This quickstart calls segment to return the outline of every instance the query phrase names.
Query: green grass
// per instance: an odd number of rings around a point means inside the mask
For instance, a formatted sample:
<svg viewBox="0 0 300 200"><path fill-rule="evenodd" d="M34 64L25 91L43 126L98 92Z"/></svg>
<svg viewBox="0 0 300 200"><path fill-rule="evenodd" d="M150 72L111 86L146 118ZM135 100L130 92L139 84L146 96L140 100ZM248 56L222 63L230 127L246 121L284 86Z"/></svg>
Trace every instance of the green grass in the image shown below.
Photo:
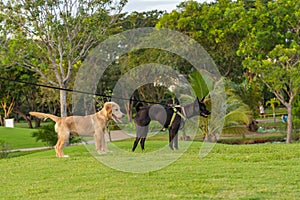
<svg viewBox="0 0 300 200"><path fill-rule="evenodd" d="M186 153L174 163L160 170L152 172L139 174L120 172L103 165L88 153L84 146L69 147L65 148L65 152L71 158L61 159L55 158L54 150L43 151L20 157L0 160L0 178L1 182L0 193L0 199L131 199L253 199L298 199L300 195L300 143L288 145L284 144L250 145L231 145L217 144L207 157L199 160L199 151L202 143L194 142ZM161 146L166 145L166 141L148 141L146 145L147 151L152 151ZM133 141L117 142L117 146L130 150ZM132 153L132 155L140 155L140 153Z"/></svg>
<svg viewBox="0 0 300 200"><path fill-rule="evenodd" d="M10 128L0 127L0 141L4 141L4 142L9 145L7 146L11 149L29 148L34 147L38 147L45 146L45 143L41 142L36 142L36 139L32 137L32 133L36 130L32 129L20 128Z"/></svg>

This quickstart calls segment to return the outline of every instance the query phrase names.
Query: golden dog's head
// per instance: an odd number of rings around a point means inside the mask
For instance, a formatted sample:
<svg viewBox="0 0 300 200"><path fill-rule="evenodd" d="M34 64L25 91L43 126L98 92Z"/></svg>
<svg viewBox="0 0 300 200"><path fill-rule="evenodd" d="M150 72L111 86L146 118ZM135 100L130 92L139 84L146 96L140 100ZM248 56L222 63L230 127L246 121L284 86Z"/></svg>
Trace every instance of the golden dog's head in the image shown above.
<svg viewBox="0 0 300 200"><path fill-rule="evenodd" d="M120 106L117 103L113 102L106 102L104 105L103 109L106 111L106 116L108 119L112 119L116 122L118 123L122 122L121 118L125 115L121 112Z"/></svg>

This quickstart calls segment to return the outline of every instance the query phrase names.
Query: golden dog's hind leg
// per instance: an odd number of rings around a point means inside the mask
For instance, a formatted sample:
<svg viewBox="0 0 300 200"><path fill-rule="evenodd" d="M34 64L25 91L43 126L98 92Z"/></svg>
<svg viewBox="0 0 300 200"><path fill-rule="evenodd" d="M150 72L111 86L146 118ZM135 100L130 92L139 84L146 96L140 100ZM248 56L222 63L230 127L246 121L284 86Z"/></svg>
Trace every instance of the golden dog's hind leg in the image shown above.
<svg viewBox="0 0 300 200"><path fill-rule="evenodd" d="M66 155L65 156L62 149L63 149L68 139L68 137L63 135L64 136L58 136L58 140L56 145L55 146L56 156L60 158L65 157L70 157Z"/></svg>

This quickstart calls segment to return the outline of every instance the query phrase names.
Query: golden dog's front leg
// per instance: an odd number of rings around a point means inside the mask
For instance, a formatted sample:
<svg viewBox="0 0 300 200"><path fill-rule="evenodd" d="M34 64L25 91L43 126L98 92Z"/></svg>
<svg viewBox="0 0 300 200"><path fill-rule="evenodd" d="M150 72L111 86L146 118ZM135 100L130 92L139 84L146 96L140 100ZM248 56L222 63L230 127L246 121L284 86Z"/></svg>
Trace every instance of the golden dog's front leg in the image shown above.
<svg viewBox="0 0 300 200"><path fill-rule="evenodd" d="M109 140L108 136L109 138L109 134L107 130L105 130L105 134L103 136L103 140L101 141L103 141L102 145L103 147L103 151L107 152L108 153L113 151L108 150L107 143L108 139Z"/></svg>
<svg viewBox="0 0 300 200"><path fill-rule="evenodd" d="M95 145L96 149L99 154L103 154L107 152L104 149L105 138L104 137L104 131L100 130L96 130L94 135Z"/></svg>

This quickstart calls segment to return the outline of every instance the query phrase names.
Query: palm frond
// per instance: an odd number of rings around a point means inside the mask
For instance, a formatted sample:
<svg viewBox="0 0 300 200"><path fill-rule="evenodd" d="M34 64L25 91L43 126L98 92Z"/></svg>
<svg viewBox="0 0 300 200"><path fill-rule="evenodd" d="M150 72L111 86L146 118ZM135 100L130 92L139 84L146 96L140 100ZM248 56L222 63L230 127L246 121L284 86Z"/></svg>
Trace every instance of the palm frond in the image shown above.
<svg viewBox="0 0 300 200"><path fill-rule="evenodd" d="M205 74L201 74L197 71L195 71L189 75L189 77L191 81L191 85L197 97L201 98L207 96L210 90L211 91L213 87L213 82L210 77L206 76Z"/></svg>
<svg viewBox="0 0 300 200"><path fill-rule="evenodd" d="M247 127L242 125L236 125L234 126L228 126L223 128L222 133L222 134L226 135L230 134L237 135L242 135L247 133L248 131Z"/></svg>
<svg viewBox="0 0 300 200"><path fill-rule="evenodd" d="M233 111L229 113L225 116L225 121L224 125L226 128L226 125L235 124L248 124L249 122L249 118L245 113L238 111Z"/></svg>

